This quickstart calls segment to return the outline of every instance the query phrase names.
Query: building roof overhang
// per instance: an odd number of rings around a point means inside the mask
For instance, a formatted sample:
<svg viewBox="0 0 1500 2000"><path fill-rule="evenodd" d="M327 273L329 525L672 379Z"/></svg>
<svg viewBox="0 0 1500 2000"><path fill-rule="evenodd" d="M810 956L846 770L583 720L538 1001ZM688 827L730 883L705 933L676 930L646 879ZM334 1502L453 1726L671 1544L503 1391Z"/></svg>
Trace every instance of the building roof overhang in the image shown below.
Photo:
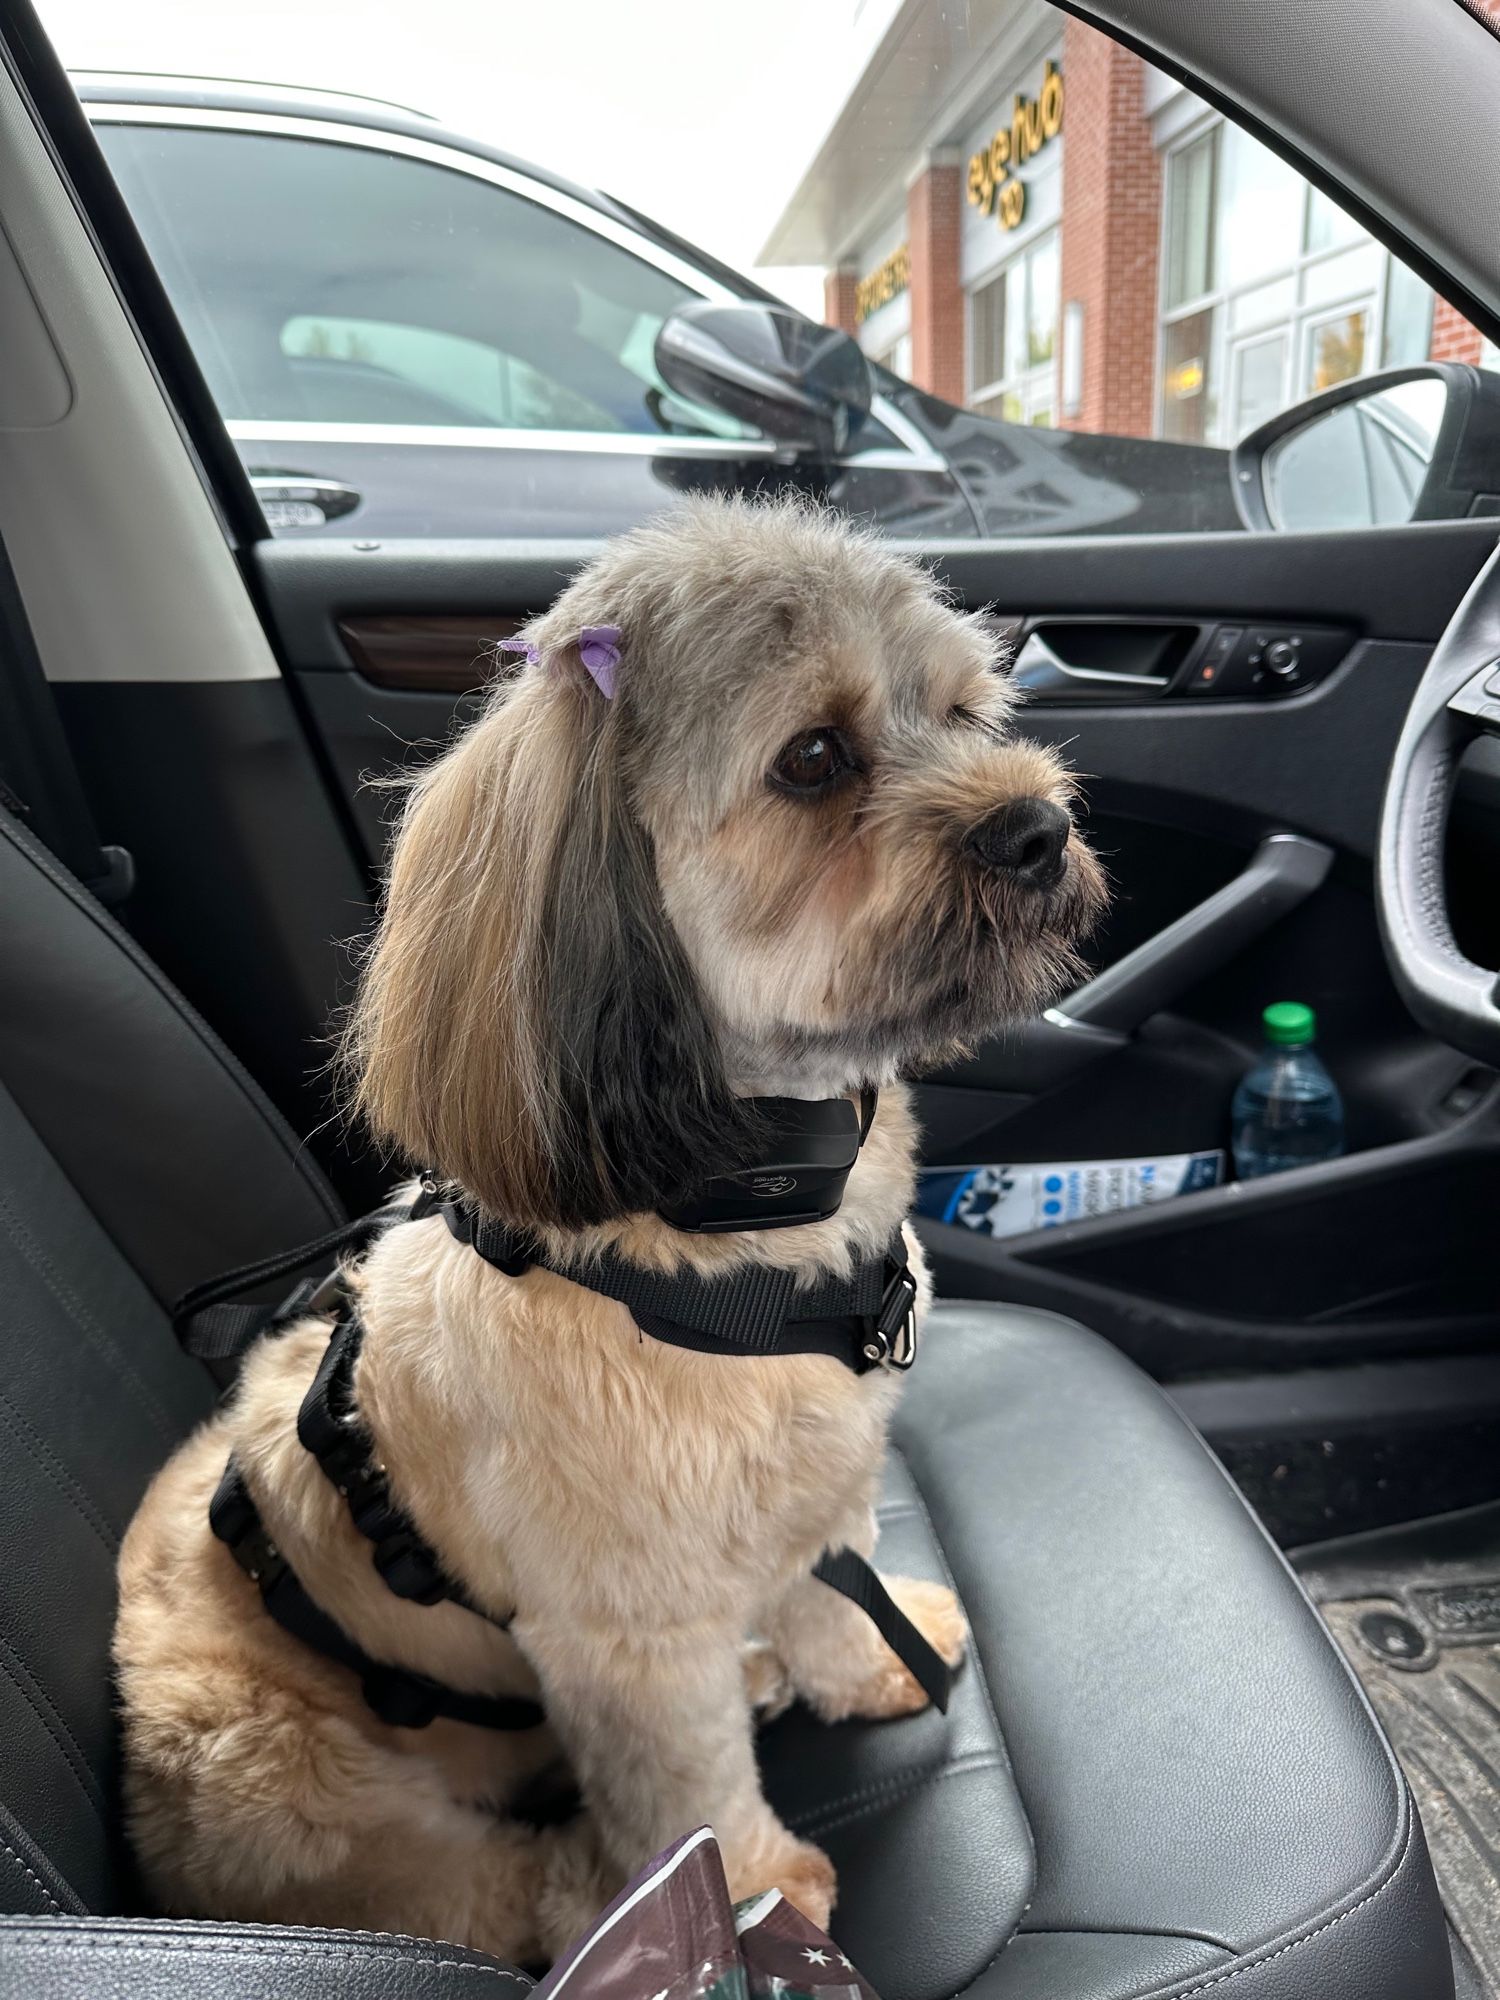
<svg viewBox="0 0 1500 2000"><path fill-rule="evenodd" d="M996 77L1021 69L1057 40L1062 18L1043 0L969 0L960 8L948 0L903 0L760 252L759 264L839 266L904 203L905 188L933 152L954 145L994 95Z"/></svg>

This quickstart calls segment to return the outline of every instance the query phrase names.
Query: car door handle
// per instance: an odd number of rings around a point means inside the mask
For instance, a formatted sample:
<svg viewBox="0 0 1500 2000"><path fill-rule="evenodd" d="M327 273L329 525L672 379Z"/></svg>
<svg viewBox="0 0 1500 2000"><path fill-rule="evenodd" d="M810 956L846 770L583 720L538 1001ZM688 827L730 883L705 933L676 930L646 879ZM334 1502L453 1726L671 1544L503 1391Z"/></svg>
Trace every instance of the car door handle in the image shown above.
<svg viewBox="0 0 1500 2000"><path fill-rule="evenodd" d="M1329 847L1299 835L1281 832L1262 841L1237 877L1040 1016L942 1073L943 1082L1030 1097L1062 1086L1100 1058L1124 1048L1135 1030L1233 957L1322 886L1334 857Z"/></svg>
<svg viewBox="0 0 1500 2000"><path fill-rule="evenodd" d="M362 493L341 481L289 471L252 470L250 481L270 527L317 527L351 513L361 503Z"/></svg>
<svg viewBox="0 0 1500 2000"><path fill-rule="evenodd" d="M1194 984L1215 971L1321 886L1333 862L1332 850L1320 842L1287 832L1264 838L1243 870L1227 884L1064 999L1057 1009L1071 1023L1129 1034Z"/></svg>
<svg viewBox="0 0 1500 2000"><path fill-rule="evenodd" d="M1169 683L1165 675L1073 665L1061 658L1039 631L1030 632L1013 662L1009 677L1015 685L1045 699L1100 700L1125 697L1146 698L1162 692Z"/></svg>

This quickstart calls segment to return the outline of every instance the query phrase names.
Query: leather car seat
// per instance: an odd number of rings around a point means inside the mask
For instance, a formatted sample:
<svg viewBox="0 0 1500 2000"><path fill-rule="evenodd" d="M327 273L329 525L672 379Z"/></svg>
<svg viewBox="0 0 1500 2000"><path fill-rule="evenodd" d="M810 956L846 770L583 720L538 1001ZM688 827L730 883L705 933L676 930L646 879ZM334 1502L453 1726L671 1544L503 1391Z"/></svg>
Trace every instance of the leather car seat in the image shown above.
<svg viewBox="0 0 1500 2000"><path fill-rule="evenodd" d="M835 1936L884 2000L1114 2000L1150 1995L1239 2000L1445 2000L1451 1991L1444 1922L1407 1789L1368 1707L1295 1580L1206 1449L1147 1378L1081 1327L1039 1312L956 1304L935 1310L899 1415L882 1512L881 1558L889 1567L951 1577L968 1611L975 1641L948 1715L824 1729L796 1710L764 1733L766 1784L789 1823L827 1846L841 1873ZM526 1990L525 1975L453 1946L399 1937L173 1921L139 1910L122 1839L108 1657L118 1543L149 1476L212 1401L212 1384L175 1350L164 1305L194 1278L323 1232L338 1215L333 1196L249 1078L113 920L0 810L0 1884L0 1995L356 2000Z"/></svg>

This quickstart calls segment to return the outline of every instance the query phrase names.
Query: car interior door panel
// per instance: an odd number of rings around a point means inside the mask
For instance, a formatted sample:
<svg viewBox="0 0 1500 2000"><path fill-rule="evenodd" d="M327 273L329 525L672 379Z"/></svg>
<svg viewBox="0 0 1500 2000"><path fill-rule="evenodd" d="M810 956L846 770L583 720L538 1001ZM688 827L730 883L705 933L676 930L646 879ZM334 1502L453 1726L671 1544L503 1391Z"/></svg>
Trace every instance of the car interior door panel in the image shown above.
<svg viewBox="0 0 1500 2000"><path fill-rule="evenodd" d="M1116 902L1091 952L1092 979L1048 1017L922 1082L929 1165L1144 1157L1225 1147L1228 1098L1252 1051L1260 1007L1288 990L1314 1003L1338 1058L1351 1157L1294 1177L1313 1213L1310 1256L1293 1277L1265 1254L1289 1194L1281 1181L1222 1187L1154 1211L1135 1210L1003 1242L938 1222L923 1224L945 1288L1090 1314L1150 1367L1172 1376L1210 1366L1304 1366L1362 1344L1395 1354L1472 1346L1488 1325L1476 1253L1459 1251L1475 1206L1453 1207L1454 1186L1493 1189L1490 1075L1417 1029L1397 999L1381 954L1367 885L1387 764L1430 647L1495 541L1493 525L1480 521L1337 535L1217 536L924 547L920 553L974 609L997 605L1016 632L1018 680L1041 646L1066 661L1064 672L1027 689L1018 726L1058 745L1087 777L1091 833L1116 883ZM440 748L493 665L493 642L550 602L587 553L579 544L281 542L256 550L259 581L286 658L378 867L390 798L364 780ZM1302 635L1308 678L1268 699L1252 687L1209 700L1189 685L1204 660L1278 633ZM1403 1252L1376 1283L1349 1254L1351 1232L1382 1231L1404 1209ZM1119 699L1075 701L1070 671L1119 673Z"/></svg>

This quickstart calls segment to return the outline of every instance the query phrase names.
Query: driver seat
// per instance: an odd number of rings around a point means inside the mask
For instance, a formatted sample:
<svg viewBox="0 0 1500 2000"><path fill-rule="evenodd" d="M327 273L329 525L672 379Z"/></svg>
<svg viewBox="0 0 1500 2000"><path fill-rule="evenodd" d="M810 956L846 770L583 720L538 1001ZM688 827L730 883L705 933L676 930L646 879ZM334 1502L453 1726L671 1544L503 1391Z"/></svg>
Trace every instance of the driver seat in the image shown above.
<svg viewBox="0 0 1500 2000"><path fill-rule="evenodd" d="M1407 1788L1363 1697L1291 1574L1206 1449L1144 1375L1078 1325L1034 1311L955 1305L935 1310L896 1427L882 1512L880 1559L890 1568L951 1578L970 1615L974 1640L948 1715L825 1728L795 1710L763 1734L767 1789L789 1823L827 1847L841 1873L835 1937L884 2000L1101 2000L1224 1993L1226 2000L1447 2000L1452 1991L1444 1921ZM108 1658L117 1545L150 1476L212 1402L211 1385L174 1347L165 1304L192 1280L323 1232L338 1215L332 1195L256 1087L121 929L2 811L0 815L0 1725L0 1995L47 1999L127 1990L139 2000L249 2000L274 1988L283 2000L460 2000L480 1988L524 1992L528 1980L477 1953L405 1937L170 1920L140 1912L123 1839Z"/></svg>

